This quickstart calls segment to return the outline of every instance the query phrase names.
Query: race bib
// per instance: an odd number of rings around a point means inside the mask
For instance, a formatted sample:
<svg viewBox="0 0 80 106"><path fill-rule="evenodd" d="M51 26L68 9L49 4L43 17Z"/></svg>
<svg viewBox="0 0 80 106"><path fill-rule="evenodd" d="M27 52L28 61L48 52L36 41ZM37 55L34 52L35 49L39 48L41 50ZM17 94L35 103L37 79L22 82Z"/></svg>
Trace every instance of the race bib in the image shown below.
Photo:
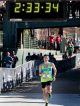
<svg viewBox="0 0 80 106"><path fill-rule="evenodd" d="M47 74L43 74L43 76L42 77L46 79L47 78L49 78L49 75Z"/></svg>

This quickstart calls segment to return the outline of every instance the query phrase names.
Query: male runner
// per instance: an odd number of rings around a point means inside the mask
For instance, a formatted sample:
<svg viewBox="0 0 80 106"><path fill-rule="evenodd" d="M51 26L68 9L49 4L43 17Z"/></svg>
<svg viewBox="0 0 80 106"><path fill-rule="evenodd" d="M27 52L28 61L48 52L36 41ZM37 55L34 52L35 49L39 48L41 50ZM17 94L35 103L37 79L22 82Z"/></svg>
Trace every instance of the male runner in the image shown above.
<svg viewBox="0 0 80 106"><path fill-rule="evenodd" d="M48 55L44 55L44 63L40 64L39 69L39 74L41 78L41 82L43 94L44 99L46 104L44 105L47 106L48 106L48 96L50 96L52 92L52 81L56 79L56 76L57 70L54 64L50 62L49 63L49 59ZM54 71L54 75L52 77L52 67Z"/></svg>

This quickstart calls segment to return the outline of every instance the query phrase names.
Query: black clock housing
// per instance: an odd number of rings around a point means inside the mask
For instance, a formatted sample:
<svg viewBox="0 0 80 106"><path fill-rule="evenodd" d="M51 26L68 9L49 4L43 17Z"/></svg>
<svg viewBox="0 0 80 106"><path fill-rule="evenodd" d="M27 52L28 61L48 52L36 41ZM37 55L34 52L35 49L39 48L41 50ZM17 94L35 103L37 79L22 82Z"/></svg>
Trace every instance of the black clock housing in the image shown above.
<svg viewBox="0 0 80 106"><path fill-rule="evenodd" d="M36 0L30 0L32 1L28 0L27 0L25 1L19 1L13 2L9 1L7 2L8 8L8 12L10 20L11 19L15 18L16 19L32 20L37 20L35 19L42 20L56 20L65 19L66 17L66 11L65 2L53 1L48 0L46 1L38 0L34 1Z"/></svg>

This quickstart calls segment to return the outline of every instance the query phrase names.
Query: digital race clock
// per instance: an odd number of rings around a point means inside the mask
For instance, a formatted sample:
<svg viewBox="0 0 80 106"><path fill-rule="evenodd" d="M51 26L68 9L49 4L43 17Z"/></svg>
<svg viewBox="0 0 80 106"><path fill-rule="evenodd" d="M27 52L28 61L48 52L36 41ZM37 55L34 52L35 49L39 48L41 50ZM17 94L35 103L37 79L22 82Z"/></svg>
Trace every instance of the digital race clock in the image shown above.
<svg viewBox="0 0 80 106"><path fill-rule="evenodd" d="M54 19L52 20L57 19L64 19L65 14L63 13L65 13L64 2L55 2L52 0L47 1L39 0L34 1L36 0L30 0L32 1L28 0L27 0L25 1L20 1L12 2L8 2L8 4L9 8L8 6L9 16L11 18L17 18L30 20L35 19L33 20L39 19L43 19L41 20L49 19L47 20L52 19Z"/></svg>

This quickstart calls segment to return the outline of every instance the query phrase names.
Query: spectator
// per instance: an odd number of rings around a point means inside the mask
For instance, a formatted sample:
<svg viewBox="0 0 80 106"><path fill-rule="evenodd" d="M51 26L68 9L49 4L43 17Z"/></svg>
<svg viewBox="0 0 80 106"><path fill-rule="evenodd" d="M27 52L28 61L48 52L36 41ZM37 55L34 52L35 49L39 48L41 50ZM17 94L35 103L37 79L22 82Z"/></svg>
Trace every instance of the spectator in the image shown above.
<svg viewBox="0 0 80 106"><path fill-rule="evenodd" d="M52 61L55 65L57 61L55 57L54 56L53 54L52 57Z"/></svg>
<svg viewBox="0 0 80 106"><path fill-rule="evenodd" d="M62 56L63 59L67 59L68 58L67 53L66 51Z"/></svg>
<svg viewBox="0 0 80 106"><path fill-rule="evenodd" d="M42 48L45 49L46 49L46 41L44 40L42 40Z"/></svg>
<svg viewBox="0 0 80 106"><path fill-rule="evenodd" d="M34 52L32 56L31 55L31 60L37 60L38 57Z"/></svg>
<svg viewBox="0 0 80 106"><path fill-rule="evenodd" d="M54 57L55 56L50 53L49 54L49 61L54 63L55 65L56 63L56 58Z"/></svg>
<svg viewBox="0 0 80 106"><path fill-rule="evenodd" d="M67 48L68 57L71 57L74 51L74 47L72 43L70 41Z"/></svg>
<svg viewBox="0 0 80 106"><path fill-rule="evenodd" d="M38 40L38 47L41 48L41 42L42 41Z"/></svg>
<svg viewBox="0 0 80 106"><path fill-rule="evenodd" d="M26 55L26 61L30 61L31 60L31 56L29 52L27 57Z"/></svg>
<svg viewBox="0 0 80 106"><path fill-rule="evenodd" d="M55 48L55 40L54 35L50 35L52 36L49 36L50 47L53 51Z"/></svg>
<svg viewBox="0 0 80 106"><path fill-rule="evenodd" d="M13 61L12 68L15 68L16 64L17 60L18 62L18 57L16 56L14 50L12 54Z"/></svg>
<svg viewBox="0 0 80 106"><path fill-rule="evenodd" d="M43 57L41 52L39 56L38 55L38 60L43 61Z"/></svg>
<svg viewBox="0 0 80 106"><path fill-rule="evenodd" d="M60 45L61 39L60 35L57 35L56 40L57 50L60 50Z"/></svg>
<svg viewBox="0 0 80 106"><path fill-rule="evenodd" d="M4 60L4 67L8 68L12 68L13 60L14 59L10 56L10 52L7 52L5 57L4 58L3 62Z"/></svg>

